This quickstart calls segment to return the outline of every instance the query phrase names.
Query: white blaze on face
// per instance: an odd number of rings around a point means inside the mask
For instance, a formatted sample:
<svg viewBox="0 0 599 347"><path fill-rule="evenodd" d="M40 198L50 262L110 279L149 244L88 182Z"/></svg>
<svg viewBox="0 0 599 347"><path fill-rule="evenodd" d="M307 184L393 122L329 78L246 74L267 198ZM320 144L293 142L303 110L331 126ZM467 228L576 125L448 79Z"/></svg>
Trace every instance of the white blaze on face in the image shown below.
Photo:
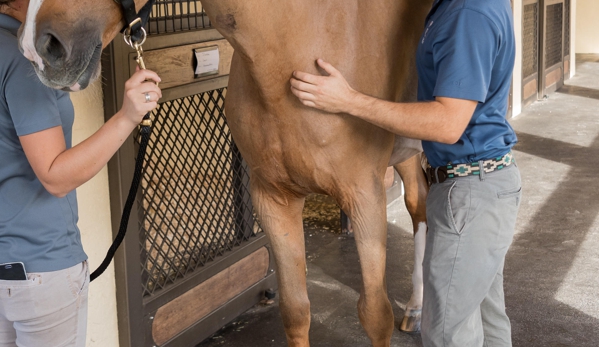
<svg viewBox="0 0 599 347"><path fill-rule="evenodd" d="M35 21L36 17L41 5L44 0L31 0L28 8L26 20L24 26L20 44L23 50L24 56L31 61L35 62L37 64L40 71L44 71L44 66L42 58L37 54L35 46L35 39L36 25Z"/></svg>

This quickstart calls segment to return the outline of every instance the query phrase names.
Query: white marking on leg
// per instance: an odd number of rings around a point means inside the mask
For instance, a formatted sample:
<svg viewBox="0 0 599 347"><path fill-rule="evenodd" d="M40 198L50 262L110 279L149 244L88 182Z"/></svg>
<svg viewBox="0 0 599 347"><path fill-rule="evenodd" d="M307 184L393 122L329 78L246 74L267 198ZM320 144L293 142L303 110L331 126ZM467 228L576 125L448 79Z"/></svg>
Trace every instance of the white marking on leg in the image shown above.
<svg viewBox="0 0 599 347"><path fill-rule="evenodd" d="M422 308L423 294L423 262L425 250L427 227L427 225L424 221L418 224L418 230L414 239L415 244L414 249L414 268L412 276L413 289L412 296L407 306L406 315L408 315L411 310L419 310Z"/></svg>
<svg viewBox="0 0 599 347"><path fill-rule="evenodd" d="M24 26L20 44L23 50L23 54L27 59L36 63L40 71L44 71L44 66L42 58L37 54L35 46L35 38L36 24L35 19L43 1L44 0L31 0L28 9L26 19Z"/></svg>

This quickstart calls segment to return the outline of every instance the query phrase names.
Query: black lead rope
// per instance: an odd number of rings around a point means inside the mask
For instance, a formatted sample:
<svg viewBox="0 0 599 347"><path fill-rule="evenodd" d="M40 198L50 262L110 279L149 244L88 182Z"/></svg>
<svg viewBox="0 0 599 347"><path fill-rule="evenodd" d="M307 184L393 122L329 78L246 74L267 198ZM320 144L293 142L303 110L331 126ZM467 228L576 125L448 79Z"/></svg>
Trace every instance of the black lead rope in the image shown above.
<svg viewBox="0 0 599 347"><path fill-rule="evenodd" d="M109 249L105 258L101 264L90 276L90 281L94 281L98 277L104 273L104 272L110 264L115 254L125 237L131 211L137 195L138 188L140 184L142 176L142 171L145 155L151 132L151 126L146 126L142 125L140 128L140 133L141 139L138 154L136 159L134 175L123 212L118 233ZM149 118L149 114L145 116Z"/></svg>
<svg viewBox="0 0 599 347"><path fill-rule="evenodd" d="M98 277L103 274L111 262L124 239L126 234L131 211L137 196L137 192L142 178L142 172L145 156L151 133L151 128L152 122L149 112L144 117L140 127L140 132L141 140L135 164L134 174L126 202L123 211L118 233L109 249L105 258L101 264L90 276L90 281L94 281ZM125 37L125 42L137 51L137 56L136 61L141 68L145 69L143 58L143 50L141 46L146 38L146 33L144 27L150 15L153 4L156 0L151 0L146 3L139 13L136 13L134 0L124 0L118 1L114 1L121 4L127 25L123 30Z"/></svg>

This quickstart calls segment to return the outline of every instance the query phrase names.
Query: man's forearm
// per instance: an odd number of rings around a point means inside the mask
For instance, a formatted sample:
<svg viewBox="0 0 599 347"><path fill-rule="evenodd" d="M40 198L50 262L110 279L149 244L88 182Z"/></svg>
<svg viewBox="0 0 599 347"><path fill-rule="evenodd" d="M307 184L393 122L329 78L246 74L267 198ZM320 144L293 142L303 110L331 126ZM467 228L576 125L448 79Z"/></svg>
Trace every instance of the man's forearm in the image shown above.
<svg viewBox="0 0 599 347"><path fill-rule="evenodd" d="M331 65L319 59L318 63L330 76L318 76L296 70L291 79L291 91L304 105L333 113L343 112L362 119L401 136L417 139L453 144L459 140L467 126L478 104L476 101L443 97L437 97L435 101L414 103L394 103L374 98L355 91L347 82L340 72Z"/></svg>
<svg viewBox="0 0 599 347"><path fill-rule="evenodd" d="M356 92L355 96L347 106L346 112L398 135L410 138L453 144L458 141L466 125L463 120L453 116L453 110L439 101L407 103L395 103L375 98Z"/></svg>

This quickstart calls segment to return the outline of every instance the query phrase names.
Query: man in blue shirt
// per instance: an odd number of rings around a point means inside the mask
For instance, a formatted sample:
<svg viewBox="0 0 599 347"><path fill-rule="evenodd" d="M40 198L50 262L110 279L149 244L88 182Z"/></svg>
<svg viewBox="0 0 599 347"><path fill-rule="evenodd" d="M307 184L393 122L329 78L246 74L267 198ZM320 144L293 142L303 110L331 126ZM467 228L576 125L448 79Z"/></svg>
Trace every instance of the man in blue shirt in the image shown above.
<svg viewBox="0 0 599 347"><path fill-rule="evenodd" d="M509 92L515 53L512 12L509 0L436 0L427 19L417 53L419 82L417 103L395 103L376 99L353 90L338 70L321 59L317 62L330 76L318 76L296 71L291 79L292 91L304 105L335 113L346 113L377 125L401 136L423 140L423 147L430 164L427 174L432 185L427 202L427 217L429 225L424 262L424 303L422 317L422 337L424 346L511 346L511 328L505 309L503 286L503 267L506 253L512 241L521 193L520 175L511 151L517 140L514 132L506 119Z"/></svg>

